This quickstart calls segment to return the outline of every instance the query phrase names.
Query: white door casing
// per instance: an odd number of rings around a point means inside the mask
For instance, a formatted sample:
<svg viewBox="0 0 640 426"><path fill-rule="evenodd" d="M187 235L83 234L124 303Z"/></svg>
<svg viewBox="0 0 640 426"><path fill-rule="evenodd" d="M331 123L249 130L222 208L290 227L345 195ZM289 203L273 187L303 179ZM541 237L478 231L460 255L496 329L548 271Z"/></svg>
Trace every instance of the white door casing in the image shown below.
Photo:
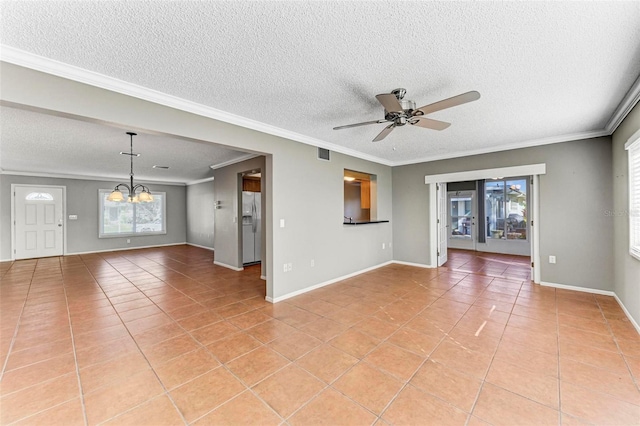
<svg viewBox="0 0 640 426"><path fill-rule="evenodd" d="M52 256L60 256L64 254L64 187L37 185L21 185L13 184L12 189L12 237L13 259L38 258Z"/></svg>
<svg viewBox="0 0 640 426"><path fill-rule="evenodd" d="M446 214L449 225L448 232L448 247L453 248L469 250L476 250L477 235L476 228L477 204L475 190L469 190L465 191L448 191L447 210ZM468 234L464 233L460 236L453 235L454 229L458 229L458 224L454 224L452 221L452 201L457 197L466 199L470 199L471 206L470 217L467 217L468 221L465 225L468 229ZM459 214L460 218L463 214Z"/></svg>
<svg viewBox="0 0 640 426"><path fill-rule="evenodd" d="M437 207L438 237L438 257L437 266L441 266L447 262L447 242L449 234L448 217L447 183L438 183L436 187L437 197Z"/></svg>

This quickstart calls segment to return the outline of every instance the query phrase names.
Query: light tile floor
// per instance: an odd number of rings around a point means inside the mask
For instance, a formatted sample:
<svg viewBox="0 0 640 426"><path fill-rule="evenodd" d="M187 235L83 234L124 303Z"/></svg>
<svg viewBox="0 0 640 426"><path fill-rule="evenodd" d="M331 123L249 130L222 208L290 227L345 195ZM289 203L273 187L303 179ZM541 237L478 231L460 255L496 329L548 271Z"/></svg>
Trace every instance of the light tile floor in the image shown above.
<svg viewBox="0 0 640 426"><path fill-rule="evenodd" d="M273 305L264 301L265 285L256 266L238 274L212 264L212 252L188 246L162 248L1 263L1 351L0 423L61 425L92 424L166 425L197 424L381 425L388 424L439 425L602 424L613 425L640 424L640 337L612 297L541 287L512 274L526 271L526 259L451 251L449 268L424 269L400 265L387 266Z"/></svg>

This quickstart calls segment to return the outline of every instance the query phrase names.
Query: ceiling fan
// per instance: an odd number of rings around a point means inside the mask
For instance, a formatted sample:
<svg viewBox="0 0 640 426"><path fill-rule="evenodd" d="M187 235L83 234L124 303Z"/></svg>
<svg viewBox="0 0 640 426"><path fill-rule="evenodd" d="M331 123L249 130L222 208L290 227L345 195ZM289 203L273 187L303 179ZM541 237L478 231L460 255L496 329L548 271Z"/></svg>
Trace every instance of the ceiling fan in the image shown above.
<svg viewBox="0 0 640 426"><path fill-rule="evenodd" d="M476 91L471 91L415 109L415 101L403 99L407 91L403 88L393 89L389 94L380 94L376 95L376 99L381 103L385 110L385 118L380 120L370 121L335 127L332 129L337 130L366 125L392 122L387 126L373 139L373 143L379 141L385 138L394 128L408 124L440 131L449 127L450 123L432 119L425 117L425 115L438 111L474 101L480 98L480 93Z"/></svg>

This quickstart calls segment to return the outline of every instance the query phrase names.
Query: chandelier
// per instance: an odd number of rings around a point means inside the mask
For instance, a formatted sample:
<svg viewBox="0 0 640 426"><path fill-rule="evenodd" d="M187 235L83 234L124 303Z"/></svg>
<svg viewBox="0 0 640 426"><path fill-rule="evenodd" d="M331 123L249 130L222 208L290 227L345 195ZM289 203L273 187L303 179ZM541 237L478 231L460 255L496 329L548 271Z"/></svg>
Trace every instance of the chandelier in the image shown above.
<svg viewBox="0 0 640 426"><path fill-rule="evenodd" d="M132 146L133 144L133 136L138 134L131 132L127 132L126 134L130 135L130 153L120 152L121 154L130 156L130 184L122 183L116 185L114 189L107 198L108 201L112 201L119 202L124 201L124 197L119 188L124 187L128 190L128 196L126 201L130 203L148 202L152 202L153 198L148 187L141 184L134 185L133 180L134 173L133 172L133 158L138 156L141 154L134 154ZM140 193L136 194L139 189Z"/></svg>

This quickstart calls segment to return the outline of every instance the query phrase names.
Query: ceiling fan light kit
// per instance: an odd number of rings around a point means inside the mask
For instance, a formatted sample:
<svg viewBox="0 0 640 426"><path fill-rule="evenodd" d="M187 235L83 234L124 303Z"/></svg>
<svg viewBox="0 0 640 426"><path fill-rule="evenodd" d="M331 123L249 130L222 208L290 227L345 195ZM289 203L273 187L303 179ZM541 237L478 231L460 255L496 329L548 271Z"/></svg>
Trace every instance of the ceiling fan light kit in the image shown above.
<svg viewBox="0 0 640 426"><path fill-rule="evenodd" d="M375 142L382 140L397 127L399 127L409 124L440 131L448 128L451 124L449 123L424 117L426 115L438 111L474 101L480 98L480 93L476 91L471 91L418 108L413 100L404 99L407 90L403 88L393 89L390 93L376 95L376 98L384 108L385 118L381 120L370 121L335 127L332 129L337 130L373 124L391 123L380 132L372 141Z"/></svg>
<svg viewBox="0 0 640 426"><path fill-rule="evenodd" d="M130 153L121 152L121 154L130 156L130 184L122 183L116 185L114 189L107 198L108 201L120 202L124 201L124 196L120 190L121 187L125 187L128 192L127 202L131 203L148 202L152 202L153 198L149 188L141 184L134 185L133 180L134 173L133 172L133 157L139 156L140 154L133 154L132 144L133 136L137 135L136 133L130 132L125 133L130 135ZM138 189L142 190L139 194L135 194Z"/></svg>

